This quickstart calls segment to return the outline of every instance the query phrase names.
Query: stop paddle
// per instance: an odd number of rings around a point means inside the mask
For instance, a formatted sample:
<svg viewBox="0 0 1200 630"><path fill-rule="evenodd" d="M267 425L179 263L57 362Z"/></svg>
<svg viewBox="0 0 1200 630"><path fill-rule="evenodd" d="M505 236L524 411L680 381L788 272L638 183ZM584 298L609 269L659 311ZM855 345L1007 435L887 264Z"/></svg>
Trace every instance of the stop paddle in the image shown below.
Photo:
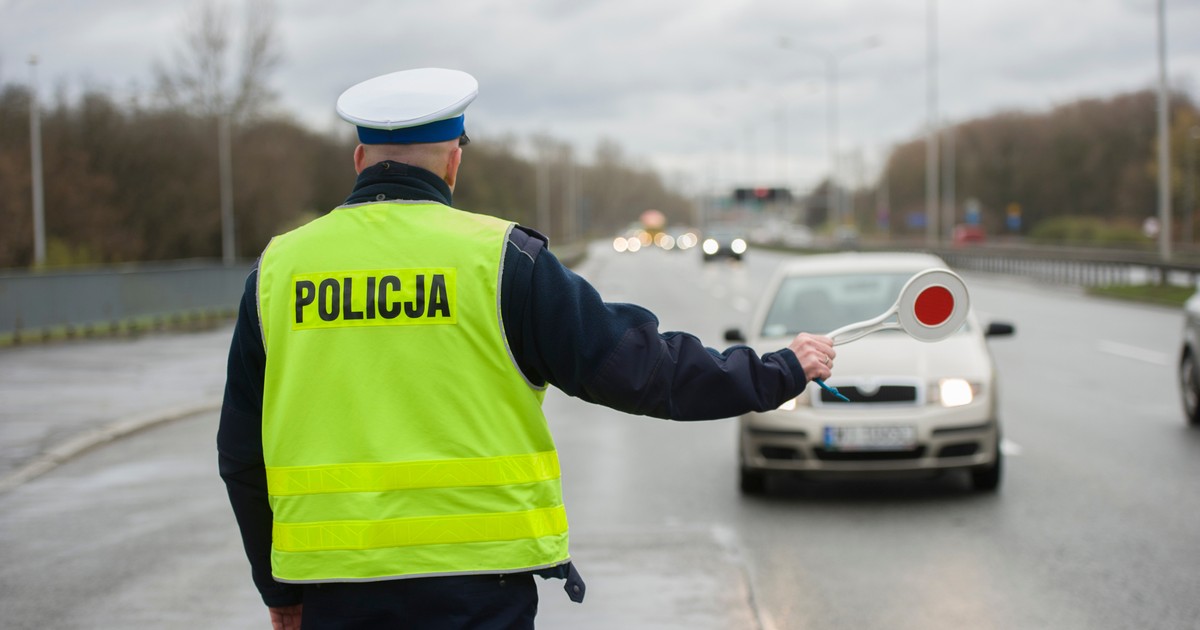
<svg viewBox="0 0 1200 630"><path fill-rule="evenodd" d="M880 330L900 329L917 340L928 342L940 341L957 331L965 321L969 310L969 296L965 283L957 274L945 269L930 269L914 274L904 285L896 302L882 314L874 318L846 325L827 334L836 345L853 341Z"/></svg>
<svg viewBox="0 0 1200 630"><path fill-rule="evenodd" d="M836 345L853 341L880 330L902 330L915 339L926 342L935 342L944 339L959 329L965 321L969 308L969 296L965 283L957 274L945 269L929 269L916 274L905 283L896 302L884 312L875 318L846 325L827 334ZM851 402L835 388L828 385L821 379L814 379L819 386L844 401Z"/></svg>

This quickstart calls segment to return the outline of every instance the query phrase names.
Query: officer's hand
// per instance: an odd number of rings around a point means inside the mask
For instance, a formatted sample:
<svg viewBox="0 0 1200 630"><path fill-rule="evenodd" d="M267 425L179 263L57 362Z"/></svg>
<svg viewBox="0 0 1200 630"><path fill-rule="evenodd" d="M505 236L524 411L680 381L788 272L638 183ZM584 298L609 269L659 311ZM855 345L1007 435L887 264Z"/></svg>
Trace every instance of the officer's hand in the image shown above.
<svg viewBox="0 0 1200 630"><path fill-rule="evenodd" d="M815 335L807 333L800 333L792 341L788 347L796 356L803 368L808 380L825 379L830 378L833 359L836 357L836 352L833 348L833 342L831 338L821 335Z"/></svg>
<svg viewBox="0 0 1200 630"><path fill-rule="evenodd" d="M302 604L283 607L273 607L269 608L271 621L273 630L300 630L301 626L302 610Z"/></svg>

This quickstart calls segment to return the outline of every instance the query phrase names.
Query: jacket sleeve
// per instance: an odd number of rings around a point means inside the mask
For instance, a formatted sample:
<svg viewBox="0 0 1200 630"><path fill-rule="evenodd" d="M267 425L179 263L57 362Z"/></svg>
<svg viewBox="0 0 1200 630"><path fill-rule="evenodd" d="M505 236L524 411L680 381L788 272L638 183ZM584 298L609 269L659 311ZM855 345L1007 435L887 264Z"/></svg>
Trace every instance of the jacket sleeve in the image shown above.
<svg viewBox="0 0 1200 630"><path fill-rule="evenodd" d="M218 464L251 567L252 578L265 604L272 607L292 605L301 602L301 589L297 586L276 582L271 575L270 558L272 527L272 514L268 501L262 438L262 406L266 359L257 312L256 286L257 268L248 277L233 336L228 360L227 379L217 438Z"/></svg>
<svg viewBox="0 0 1200 630"><path fill-rule="evenodd" d="M571 395L625 412L677 420L721 419L747 412L771 410L803 391L807 381L797 357L787 349L760 355L747 346L734 346L722 351L705 347L697 337L683 332L660 332L658 319L648 309L632 304L604 302L598 292L584 279L565 267L545 246L544 238L531 231L514 230L506 251L502 301L505 329L521 370L533 383L550 383Z"/></svg>

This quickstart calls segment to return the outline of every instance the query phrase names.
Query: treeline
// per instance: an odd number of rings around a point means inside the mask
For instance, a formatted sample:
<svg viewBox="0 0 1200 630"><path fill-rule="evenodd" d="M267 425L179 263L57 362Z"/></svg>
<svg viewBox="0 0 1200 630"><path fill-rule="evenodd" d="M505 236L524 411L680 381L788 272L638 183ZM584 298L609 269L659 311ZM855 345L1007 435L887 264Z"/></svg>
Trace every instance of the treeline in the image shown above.
<svg viewBox="0 0 1200 630"><path fill-rule="evenodd" d="M983 227L991 234L1012 233L1006 224L1010 211L1020 213L1020 228L1014 233L1059 242L1072 240L1072 226L1080 226L1102 241L1095 232L1101 224L1110 233L1138 239L1144 219L1157 215L1157 160L1156 93L1144 90L1107 99L1089 99L1067 104L1044 113L1008 112L960 123L947 129L940 146L943 163L943 174L952 163L956 223L964 222L965 200L978 199ZM882 181L890 207L889 231L893 234L917 234L924 233L926 150L924 138L901 144L890 154ZM1176 93L1170 99L1172 195L1176 218L1184 214L1188 142L1191 129L1200 123L1196 105L1185 95ZM859 225L876 226L876 200L863 199L857 204ZM1175 238L1180 238L1185 223L1175 219Z"/></svg>
<svg viewBox="0 0 1200 630"><path fill-rule="evenodd" d="M62 98L41 111L47 265L69 265L221 257L220 195L217 150L217 120L181 107L119 102L106 92L93 90L73 102ZM576 159L568 145L549 138L536 138L533 159L519 155L515 138L474 138L466 153L455 196L455 206L511 219L549 234L553 242L612 232L636 218L645 208L656 207L675 220L691 217L690 201L668 190L657 174L647 168L629 165L615 144L603 144L589 164ZM335 208L349 194L355 179L351 158L355 141L349 127L341 135L315 133L283 115L272 115L239 122L232 131L233 188L237 257L251 259L259 254L271 236ZM0 231L0 267L29 267L34 261L30 143L30 95L22 85L0 87Z"/></svg>

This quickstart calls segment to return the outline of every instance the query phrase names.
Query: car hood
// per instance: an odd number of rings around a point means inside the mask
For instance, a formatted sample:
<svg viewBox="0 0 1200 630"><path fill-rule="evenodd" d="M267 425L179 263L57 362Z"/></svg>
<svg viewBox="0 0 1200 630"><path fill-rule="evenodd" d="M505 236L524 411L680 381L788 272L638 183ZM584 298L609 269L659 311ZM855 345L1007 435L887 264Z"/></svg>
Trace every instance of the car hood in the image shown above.
<svg viewBox="0 0 1200 630"><path fill-rule="evenodd" d="M886 331L873 334L852 342L837 346L830 383L863 377L889 377L910 378L925 382L931 382L940 378L962 378L981 383L990 379L993 369L992 360L982 336L968 332L961 332L941 341L929 343L916 340L898 331Z"/></svg>

